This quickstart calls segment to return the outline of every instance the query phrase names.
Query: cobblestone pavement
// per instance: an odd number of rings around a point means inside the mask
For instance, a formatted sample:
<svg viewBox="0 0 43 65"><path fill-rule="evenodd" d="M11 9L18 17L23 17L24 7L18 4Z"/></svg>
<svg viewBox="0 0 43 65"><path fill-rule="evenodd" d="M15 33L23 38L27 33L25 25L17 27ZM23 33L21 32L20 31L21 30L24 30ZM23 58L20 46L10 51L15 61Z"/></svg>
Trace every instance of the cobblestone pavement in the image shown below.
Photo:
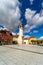
<svg viewBox="0 0 43 65"><path fill-rule="evenodd" d="M9 45L5 46L0 46L0 65L43 65L43 47L30 45L27 46L25 45L20 46L16 45ZM27 50L28 50L28 51L27 52ZM30 51L31 51L31 52L30 53ZM35 52L36 52L36 53L35 54Z"/></svg>

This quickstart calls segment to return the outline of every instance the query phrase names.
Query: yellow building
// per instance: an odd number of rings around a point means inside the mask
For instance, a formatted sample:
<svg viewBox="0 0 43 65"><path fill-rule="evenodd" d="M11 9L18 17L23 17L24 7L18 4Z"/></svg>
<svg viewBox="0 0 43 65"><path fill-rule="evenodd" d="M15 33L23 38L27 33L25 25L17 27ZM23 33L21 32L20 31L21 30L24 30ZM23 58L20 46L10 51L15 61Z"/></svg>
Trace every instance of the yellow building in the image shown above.
<svg viewBox="0 0 43 65"><path fill-rule="evenodd" d="M30 37L28 38L23 38L23 44L27 44L25 45L30 44L37 44L37 42L31 42L34 41L38 40L34 37ZM17 43L18 43L18 39L19 35L14 35L13 37L13 41Z"/></svg>
<svg viewBox="0 0 43 65"><path fill-rule="evenodd" d="M37 39L33 36L31 37L30 37L28 41L29 41L29 44L35 44L37 43L33 43L32 40L36 41L35 40Z"/></svg>
<svg viewBox="0 0 43 65"><path fill-rule="evenodd" d="M18 43L18 36L20 35L13 35L13 41L14 43Z"/></svg>
<svg viewBox="0 0 43 65"><path fill-rule="evenodd" d="M28 45L29 43L28 39L29 41L29 38L23 38L23 44L24 44Z"/></svg>

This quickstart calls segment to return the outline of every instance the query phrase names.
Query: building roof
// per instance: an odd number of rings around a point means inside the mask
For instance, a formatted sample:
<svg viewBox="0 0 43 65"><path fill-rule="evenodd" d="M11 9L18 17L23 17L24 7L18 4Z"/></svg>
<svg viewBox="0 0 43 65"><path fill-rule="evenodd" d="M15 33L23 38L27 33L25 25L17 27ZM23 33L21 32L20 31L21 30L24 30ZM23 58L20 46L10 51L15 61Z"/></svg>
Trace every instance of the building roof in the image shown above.
<svg viewBox="0 0 43 65"><path fill-rule="evenodd" d="M23 40L28 40L32 38L36 38L33 36L31 37L24 37Z"/></svg>
<svg viewBox="0 0 43 65"><path fill-rule="evenodd" d="M13 35L13 37L18 38L19 35Z"/></svg>
<svg viewBox="0 0 43 65"><path fill-rule="evenodd" d="M30 38L23 38L23 40L28 40Z"/></svg>
<svg viewBox="0 0 43 65"><path fill-rule="evenodd" d="M5 30L0 30L0 32L3 31L9 32L11 31Z"/></svg>
<svg viewBox="0 0 43 65"><path fill-rule="evenodd" d="M29 38L36 38L33 36L31 37Z"/></svg>
<svg viewBox="0 0 43 65"><path fill-rule="evenodd" d="M29 39L34 38L36 37L33 36L31 37L29 37Z"/></svg>

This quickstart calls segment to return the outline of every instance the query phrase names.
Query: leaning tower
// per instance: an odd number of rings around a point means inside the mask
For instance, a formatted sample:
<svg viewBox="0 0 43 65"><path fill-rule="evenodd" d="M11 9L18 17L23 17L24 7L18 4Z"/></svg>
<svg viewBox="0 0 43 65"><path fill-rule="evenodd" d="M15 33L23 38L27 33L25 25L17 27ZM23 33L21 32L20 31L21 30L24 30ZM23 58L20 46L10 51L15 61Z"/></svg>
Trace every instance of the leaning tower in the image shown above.
<svg viewBox="0 0 43 65"><path fill-rule="evenodd" d="M23 26L22 22L20 22L19 27L19 32L18 43L20 46L23 42Z"/></svg>

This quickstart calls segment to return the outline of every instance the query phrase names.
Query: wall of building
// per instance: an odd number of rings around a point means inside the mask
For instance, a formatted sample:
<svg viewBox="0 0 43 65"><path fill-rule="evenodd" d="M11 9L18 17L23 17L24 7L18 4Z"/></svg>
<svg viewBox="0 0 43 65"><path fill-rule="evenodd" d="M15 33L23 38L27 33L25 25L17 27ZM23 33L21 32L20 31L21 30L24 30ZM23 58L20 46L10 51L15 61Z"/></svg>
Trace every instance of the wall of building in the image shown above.
<svg viewBox="0 0 43 65"><path fill-rule="evenodd" d="M13 38L9 31L6 31L0 30L0 42L2 42L4 44L12 44L12 40Z"/></svg>
<svg viewBox="0 0 43 65"><path fill-rule="evenodd" d="M34 44L30 41L35 40L37 39L35 37L31 37L28 41L29 41L29 44Z"/></svg>
<svg viewBox="0 0 43 65"><path fill-rule="evenodd" d="M27 44L25 45L29 44L28 40L24 40L24 44Z"/></svg>
<svg viewBox="0 0 43 65"><path fill-rule="evenodd" d="M13 41L17 41L18 43L18 38L14 37L13 36Z"/></svg>

